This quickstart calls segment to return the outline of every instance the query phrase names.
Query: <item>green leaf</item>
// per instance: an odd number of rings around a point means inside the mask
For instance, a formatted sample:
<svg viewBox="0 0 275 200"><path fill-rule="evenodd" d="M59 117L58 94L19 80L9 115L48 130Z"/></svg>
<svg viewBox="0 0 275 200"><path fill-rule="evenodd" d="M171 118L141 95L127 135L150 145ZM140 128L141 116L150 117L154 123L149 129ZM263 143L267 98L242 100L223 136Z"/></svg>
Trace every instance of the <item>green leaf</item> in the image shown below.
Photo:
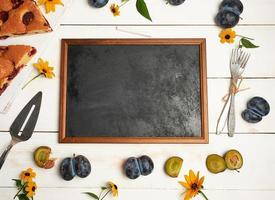
<svg viewBox="0 0 275 200"><path fill-rule="evenodd" d="M146 3L145 4L144 0L137 0L136 2L136 6L137 10L142 16L151 21L152 21L151 17L150 16L149 11L148 11Z"/></svg>
<svg viewBox="0 0 275 200"><path fill-rule="evenodd" d="M245 38L241 38L241 43L243 47L248 48L257 48L260 46L257 46L254 44L249 40Z"/></svg>
<svg viewBox="0 0 275 200"><path fill-rule="evenodd" d="M18 179L11 179L16 182L16 186L17 188L21 188L22 186L22 181Z"/></svg>
<svg viewBox="0 0 275 200"><path fill-rule="evenodd" d="M18 199L21 200L29 200L29 198L25 195L27 194L20 194L19 196L18 194Z"/></svg>
<svg viewBox="0 0 275 200"><path fill-rule="evenodd" d="M96 194L88 192L83 193L86 194L95 199L98 200L99 198Z"/></svg>
<svg viewBox="0 0 275 200"><path fill-rule="evenodd" d="M106 190L108 188L106 187L101 187L102 190Z"/></svg>

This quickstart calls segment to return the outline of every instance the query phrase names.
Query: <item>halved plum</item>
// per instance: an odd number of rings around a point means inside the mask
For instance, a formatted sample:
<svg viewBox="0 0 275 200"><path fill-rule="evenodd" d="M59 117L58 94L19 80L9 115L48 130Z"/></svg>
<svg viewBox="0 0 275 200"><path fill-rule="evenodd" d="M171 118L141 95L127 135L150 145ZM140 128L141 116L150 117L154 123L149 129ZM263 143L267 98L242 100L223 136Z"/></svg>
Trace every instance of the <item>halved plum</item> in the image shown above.
<svg viewBox="0 0 275 200"><path fill-rule="evenodd" d="M37 148L34 153L34 160L38 167L45 168L45 169L49 169L53 167L55 163L55 159L50 159L51 149L50 147L46 146L41 146Z"/></svg>
<svg viewBox="0 0 275 200"><path fill-rule="evenodd" d="M206 160L206 164L207 168L210 172L215 174L225 171L227 166L226 165L224 158L216 154L212 154L208 156Z"/></svg>
<svg viewBox="0 0 275 200"><path fill-rule="evenodd" d="M165 166L165 170L166 174L173 178L178 177L179 174L182 167L183 159L179 157L175 156L174 156L172 157L171 157L166 161Z"/></svg>
<svg viewBox="0 0 275 200"><path fill-rule="evenodd" d="M240 169L243 165L243 160L242 156L240 152L236 150L231 150L227 151L224 157L227 168L231 170L236 170Z"/></svg>

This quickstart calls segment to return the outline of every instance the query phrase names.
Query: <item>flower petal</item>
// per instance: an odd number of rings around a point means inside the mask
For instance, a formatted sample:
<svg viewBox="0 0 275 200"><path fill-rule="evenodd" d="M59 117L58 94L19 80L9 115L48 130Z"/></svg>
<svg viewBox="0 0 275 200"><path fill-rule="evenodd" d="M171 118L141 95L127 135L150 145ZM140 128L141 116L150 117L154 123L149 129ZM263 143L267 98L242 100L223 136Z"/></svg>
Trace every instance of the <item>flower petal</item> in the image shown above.
<svg viewBox="0 0 275 200"><path fill-rule="evenodd" d="M184 200L190 200L192 198L191 193L193 191L189 190L187 191L186 191L185 195Z"/></svg>
<svg viewBox="0 0 275 200"><path fill-rule="evenodd" d="M195 190L191 190L190 195L191 198L195 197L198 193L199 190L197 189Z"/></svg>
<svg viewBox="0 0 275 200"><path fill-rule="evenodd" d="M180 180L179 185L180 183L183 187L187 189L191 189L191 185L185 182L181 182Z"/></svg>
<svg viewBox="0 0 275 200"><path fill-rule="evenodd" d="M191 170L189 170L189 176L192 183L196 183L196 177L193 171Z"/></svg>
<svg viewBox="0 0 275 200"><path fill-rule="evenodd" d="M203 177L205 176L201 177L198 183L199 186L201 187L203 184L205 177Z"/></svg>
<svg viewBox="0 0 275 200"><path fill-rule="evenodd" d="M196 183L200 182L199 181L199 178L200 172L198 170L196 177Z"/></svg>
<svg viewBox="0 0 275 200"><path fill-rule="evenodd" d="M189 176L185 175L185 177L184 175L186 181L190 186L192 183Z"/></svg>
<svg viewBox="0 0 275 200"><path fill-rule="evenodd" d="M39 6L45 4L45 2L48 0L38 0L38 4Z"/></svg>

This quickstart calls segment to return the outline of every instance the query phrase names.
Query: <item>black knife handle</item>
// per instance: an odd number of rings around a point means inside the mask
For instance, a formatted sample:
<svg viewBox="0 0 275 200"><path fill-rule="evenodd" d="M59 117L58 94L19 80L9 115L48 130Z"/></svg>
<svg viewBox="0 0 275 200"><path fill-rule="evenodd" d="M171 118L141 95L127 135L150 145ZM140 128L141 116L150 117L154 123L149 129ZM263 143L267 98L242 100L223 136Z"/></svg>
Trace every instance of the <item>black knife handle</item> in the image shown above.
<svg viewBox="0 0 275 200"><path fill-rule="evenodd" d="M13 146L12 142L5 150L2 154L0 158L0 171L6 159L8 154Z"/></svg>

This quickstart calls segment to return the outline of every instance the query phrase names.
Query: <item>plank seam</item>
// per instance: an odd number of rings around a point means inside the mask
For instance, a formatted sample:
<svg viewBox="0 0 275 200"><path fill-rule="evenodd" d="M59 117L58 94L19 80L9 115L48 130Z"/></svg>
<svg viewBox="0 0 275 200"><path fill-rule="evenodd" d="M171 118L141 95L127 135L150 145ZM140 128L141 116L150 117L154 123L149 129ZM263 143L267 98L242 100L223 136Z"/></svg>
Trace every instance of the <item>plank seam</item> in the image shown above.
<svg viewBox="0 0 275 200"><path fill-rule="evenodd" d="M271 135L275 134L275 132L237 132L234 134L245 135ZM59 133L59 131L44 131L38 130L40 131L34 131L34 133L46 133L44 134L48 133L53 134ZM5 133L9 133L9 131L4 130L0 130L0 132ZM212 135L216 135L216 133L214 132L210 132L208 133ZM220 134L222 135L227 134L227 132L223 132L223 133Z"/></svg>
<svg viewBox="0 0 275 200"><path fill-rule="evenodd" d="M62 23L64 24L60 24L60 26L110 26L108 27L123 26L139 27L143 26L150 27L155 27L159 26L159 27L163 26L172 27L172 26L179 27L179 26L186 27L206 27L210 26L213 27L217 27L217 25L213 24L87 24L80 24L78 23L74 24L70 24ZM274 27L275 25L275 24L240 24L236 26L238 27L247 26L254 27L258 26L261 27L265 27L269 26L270 27Z"/></svg>
<svg viewBox="0 0 275 200"><path fill-rule="evenodd" d="M234 189L230 188L218 189L210 189L204 188L205 191L258 191L265 192L263 191L270 192L275 191L275 188L267 189L253 189L255 188L247 189ZM167 190L178 191L182 191L182 189L170 188L124 188L120 187L119 190L126 191L146 190L146 191L151 190ZM98 187L77 187L73 186L69 187L61 187L59 186L55 187L41 186L38 188L43 189L80 189L84 189L97 190L100 188ZM0 189L16 189L16 187L12 186L0 186Z"/></svg>

